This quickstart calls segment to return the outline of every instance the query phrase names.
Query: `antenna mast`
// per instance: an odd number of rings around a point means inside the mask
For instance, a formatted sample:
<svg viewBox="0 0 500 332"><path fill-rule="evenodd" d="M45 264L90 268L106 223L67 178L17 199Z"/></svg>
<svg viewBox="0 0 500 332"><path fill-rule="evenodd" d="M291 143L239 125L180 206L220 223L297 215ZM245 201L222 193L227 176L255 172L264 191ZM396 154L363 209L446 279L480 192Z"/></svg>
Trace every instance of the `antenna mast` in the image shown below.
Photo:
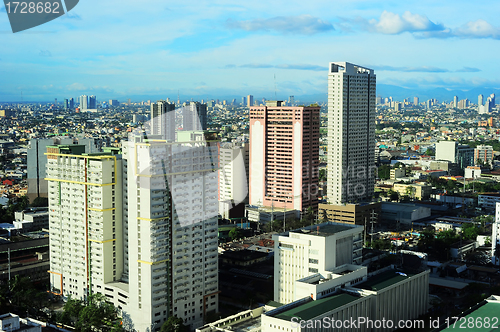
<svg viewBox="0 0 500 332"><path fill-rule="evenodd" d="M274 78L275 92L275 99L277 102L277 98L276 83L276 76L274 73Z"/></svg>

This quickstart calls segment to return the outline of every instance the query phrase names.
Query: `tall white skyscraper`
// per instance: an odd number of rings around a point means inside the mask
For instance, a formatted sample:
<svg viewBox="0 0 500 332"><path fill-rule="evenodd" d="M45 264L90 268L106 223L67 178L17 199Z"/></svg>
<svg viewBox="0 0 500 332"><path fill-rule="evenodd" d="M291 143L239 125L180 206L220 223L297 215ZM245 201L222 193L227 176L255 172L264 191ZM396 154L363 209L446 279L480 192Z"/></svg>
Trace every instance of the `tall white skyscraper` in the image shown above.
<svg viewBox="0 0 500 332"><path fill-rule="evenodd" d="M208 138L204 132L178 132L178 142L172 143L159 140L153 136L148 139L137 137L123 144L124 175L127 179L124 188L124 204L127 210L124 214L124 228L128 231L124 237L124 243L127 249L124 259L124 272L129 288L128 312L138 331L145 331L152 323L157 329L171 314L183 319L186 325L195 328L203 325L206 312L218 312L218 258L217 247L218 197L217 193L218 181L218 144L215 137Z"/></svg>
<svg viewBox="0 0 500 332"><path fill-rule="evenodd" d="M183 131L203 130L207 130L207 104L203 104L198 102L191 102L187 105L183 106L182 112L183 116Z"/></svg>
<svg viewBox="0 0 500 332"><path fill-rule="evenodd" d="M374 191L375 169L375 113L376 77L373 70L346 62L332 62L329 67L328 80L328 167L327 171L328 181L328 201L333 204L339 204L349 202L354 203L371 197Z"/></svg>
<svg viewBox="0 0 500 332"><path fill-rule="evenodd" d="M121 291L118 281L122 277L124 252L123 245L121 155L117 155L118 149L110 148L104 153L86 154L84 145L55 145L47 147L47 169L46 173L48 184L50 244L50 282L52 292L67 297L84 298L92 292L104 292L105 286L109 291L109 300L116 306L121 306L117 292L113 297L113 292ZM121 299L125 304L126 298Z"/></svg>
<svg viewBox="0 0 500 332"><path fill-rule="evenodd" d="M88 97L87 95L83 95L81 96L80 97L80 108L81 110L85 110L89 108L88 101Z"/></svg>
<svg viewBox="0 0 500 332"><path fill-rule="evenodd" d="M122 143L122 149L109 148L98 154L87 154L82 145L47 147L47 173L49 192L50 253L51 263L50 275L51 291L65 297L84 298L93 292L101 293L120 310L126 330L145 332L158 331L170 315L180 317L192 329L203 325L207 313L218 311L218 255L217 251L218 187L219 142L215 133L199 131L182 131L175 142L164 140L159 136L135 133Z"/></svg>
<svg viewBox="0 0 500 332"><path fill-rule="evenodd" d="M160 101L151 104L151 119L150 123L151 127L151 133L154 135L161 135L163 139L174 141L175 139L175 104L164 101Z"/></svg>

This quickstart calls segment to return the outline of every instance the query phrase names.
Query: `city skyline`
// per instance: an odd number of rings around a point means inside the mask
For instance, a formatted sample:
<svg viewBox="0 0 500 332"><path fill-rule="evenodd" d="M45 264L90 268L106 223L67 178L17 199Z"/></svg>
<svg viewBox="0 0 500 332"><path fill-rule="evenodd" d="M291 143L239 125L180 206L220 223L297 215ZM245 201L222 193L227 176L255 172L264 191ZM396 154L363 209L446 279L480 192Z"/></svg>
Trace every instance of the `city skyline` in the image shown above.
<svg viewBox="0 0 500 332"><path fill-rule="evenodd" d="M125 99L131 96L174 97L179 92L184 96L203 98L209 96L244 96L251 94L258 98L274 99L275 90L280 99L290 96L326 96L326 64L333 59L348 59L354 63L361 63L379 73L379 87L388 91L406 88L418 96L418 91L436 88L454 90L482 89L482 94L489 95L498 84L499 69L493 60L495 49L494 41L500 38L500 30L494 26L496 12L485 9L495 5L492 1L481 6L463 2L433 4L427 1L405 3L404 6L387 3L370 4L365 1L344 2L332 9L323 1L291 6L278 3L255 2L243 5L226 1L215 4L186 3L166 6L158 1L148 1L145 6L113 1L94 9L89 3L81 3L70 13L58 19L25 32L11 34L4 6L0 10L0 29L4 46L0 62L4 80L0 88L0 101L27 101L60 99L82 95L96 95L106 99ZM267 84L262 84L262 78L267 78ZM476 52L487 48L488 52Z"/></svg>

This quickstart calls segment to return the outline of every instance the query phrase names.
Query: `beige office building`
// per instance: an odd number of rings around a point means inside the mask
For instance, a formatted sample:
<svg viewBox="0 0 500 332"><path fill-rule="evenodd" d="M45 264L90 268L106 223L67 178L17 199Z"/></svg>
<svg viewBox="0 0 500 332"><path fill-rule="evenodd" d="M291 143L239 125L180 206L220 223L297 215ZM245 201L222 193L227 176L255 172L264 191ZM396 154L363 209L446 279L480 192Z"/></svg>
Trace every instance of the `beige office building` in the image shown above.
<svg viewBox="0 0 500 332"><path fill-rule="evenodd" d="M376 222L381 210L381 203L372 203L370 204L342 204L338 205L332 204L319 204L319 220L324 220L326 219L331 222L345 223L349 224L364 225L368 225L371 221Z"/></svg>

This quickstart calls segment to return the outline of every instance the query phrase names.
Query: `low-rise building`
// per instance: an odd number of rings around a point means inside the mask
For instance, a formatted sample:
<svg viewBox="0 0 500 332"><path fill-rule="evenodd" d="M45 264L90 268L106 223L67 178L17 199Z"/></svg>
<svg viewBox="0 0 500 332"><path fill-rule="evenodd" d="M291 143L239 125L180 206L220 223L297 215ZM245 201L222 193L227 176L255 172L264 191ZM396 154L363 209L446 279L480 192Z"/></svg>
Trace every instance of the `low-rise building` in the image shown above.
<svg viewBox="0 0 500 332"><path fill-rule="evenodd" d="M44 237L42 238L25 240L24 241L0 243L0 284L7 281L9 277L9 269L11 278L17 275L21 277L28 277L34 282L47 282L49 278L47 271L50 270L49 253L49 237ZM9 265L9 259L10 261L10 268Z"/></svg>
<svg viewBox="0 0 500 332"><path fill-rule="evenodd" d="M464 171L464 177L467 179L473 179L481 177L482 170L481 167L477 166L468 166Z"/></svg>
<svg viewBox="0 0 500 332"><path fill-rule="evenodd" d="M442 171L446 171L448 175L458 175L460 170L459 167L456 163L448 161L442 160L436 160L430 162L430 166L429 167L431 171L437 170Z"/></svg>
<svg viewBox="0 0 500 332"><path fill-rule="evenodd" d="M419 200L427 200L430 196L432 192L432 187L427 185L419 184L405 184L397 183L393 185L393 190L401 195L406 195Z"/></svg>
<svg viewBox="0 0 500 332"><path fill-rule="evenodd" d="M451 257L455 259L460 259L460 260L464 259L466 255L467 255L473 251L478 247L478 243L476 241L468 240L467 241L463 241L457 242L451 245L450 250Z"/></svg>
<svg viewBox="0 0 500 332"><path fill-rule="evenodd" d="M281 306L273 310L263 313L261 324L261 332L268 332L289 331L293 332L314 331L330 331L334 330L351 331L391 331L400 327L399 322L415 318L427 312L428 304L429 278L429 269L421 272L400 270L390 267L389 268L377 271L374 275L353 286L347 285L323 297L314 298L314 294L304 297L286 305ZM341 275L337 275L330 280L344 277ZM388 323L384 325L380 324L383 320ZM345 325L334 325L338 322Z"/></svg>
<svg viewBox="0 0 500 332"><path fill-rule="evenodd" d="M266 224L271 221L287 219L296 218L300 217L300 211L293 209L286 209L274 207L270 207L256 206L250 205L245 207L245 215L249 221L258 222L262 224Z"/></svg>
<svg viewBox="0 0 500 332"><path fill-rule="evenodd" d="M485 194L479 194L478 197L478 207L488 210L493 211L496 207L496 203L500 202L500 193L489 193Z"/></svg>
<svg viewBox="0 0 500 332"><path fill-rule="evenodd" d="M496 295L492 295L475 306L464 312L464 315L460 315L456 321L458 325L452 324L443 325L447 328L445 328L440 331L444 332L448 332L460 330L459 325L462 322L480 322L484 323L480 326L485 326L483 330L492 330L494 329L493 325L497 326L496 322L498 318L498 314L497 314L500 310L500 296ZM474 326L478 326L473 330L479 330L478 324ZM484 325L485 322L488 325ZM445 322L447 321L445 318Z"/></svg>
<svg viewBox="0 0 500 332"><path fill-rule="evenodd" d="M13 223L15 228L22 232L36 231L49 228L49 215L48 208L44 208L42 209L37 209L27 210L19 212L15 212L15 219Z"/></svg>
<svg viewBox="0 0 500 332"><path fill-rule="evenodd" d="M392 222L398 222L404 224L411 224L411 223L431 216L431 209L426 207L418 206L414 204L405 204L399 203L383 202L381 206L381 220Z"/></svg>
<svg viewBox="0 0 500 332"><path fill-rule="evenodd" d="M372 220L376 222L381 209L380 203L349 204L342 204L338 205L334 204L322 204L320 203L318 207L319 217L320 221L326 219L331 222L335 222L351 224L364 225Z"/></svg>
<svg viewBox="0 0 500 332"><path fill-rule="evenodd" d="M394 168L390 170L390 179L396 179L401 178L406 176L406 172L405 168Z"/></svg>
<svg viewBox="0 0 500 332"><path fill-rule="evenodd" d="M59 325L53 325L49 323L39 321L32 318L22 318L17 315L10 313L0 315L0 332L46 332L58 331L65 332L70 332L69 330L61 328Z"/></svg>
<svg viewBox="0 0 500 332"><path fill-rule="evenodd" d="M21 318L17 315L11 313L7 313L0 316L0 332L41 332L42 328L40 324L35 324L27 320Z"/></svg>
<svg viewBox="0 0 500 332"><path fill-rule="evenodd" d="M286 304L295 301L295 284L297 280L319 273L325 275L334 268L346 264L360 264L362 259L363 230L362 226L328 222L299 229L278 235L273 235L275 256L274 263L274 301Z"/></svg>

